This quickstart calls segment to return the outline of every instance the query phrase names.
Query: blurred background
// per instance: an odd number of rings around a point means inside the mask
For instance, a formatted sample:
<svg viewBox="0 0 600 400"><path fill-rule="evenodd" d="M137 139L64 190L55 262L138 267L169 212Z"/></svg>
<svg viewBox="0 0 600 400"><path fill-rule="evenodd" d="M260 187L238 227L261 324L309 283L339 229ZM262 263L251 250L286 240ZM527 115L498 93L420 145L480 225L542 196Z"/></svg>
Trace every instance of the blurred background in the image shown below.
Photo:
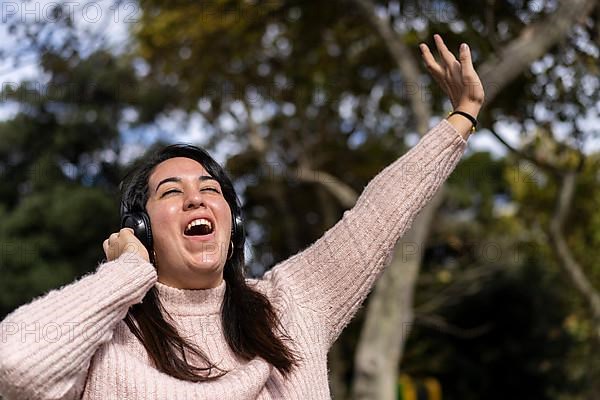
<svg viewBox="0 0 600 400"><path fill-rule="evenodd" d="M433 33L440 33L455 55L461 42L471 45L474 62L487 90L478 131L469 139L468 150L453 175L396 247L394 259L363 307L330 351L330 382L334 399L600 399L600 79L600 7L597 0L378 1L374 0L292 1L76 1L1 1L0 60L0 319L25 302L94 270L103 257L102 242L118 228L118 184L128 167L147 152L168 143L186 142L205 147L230 171L242 200L248 234L247 263L255 277L316 240L352 206L365 185L380 170L411 148L425 131L452 110L449 102L429 77L420 58L418 44L425 41L433 49Z"/></svg>

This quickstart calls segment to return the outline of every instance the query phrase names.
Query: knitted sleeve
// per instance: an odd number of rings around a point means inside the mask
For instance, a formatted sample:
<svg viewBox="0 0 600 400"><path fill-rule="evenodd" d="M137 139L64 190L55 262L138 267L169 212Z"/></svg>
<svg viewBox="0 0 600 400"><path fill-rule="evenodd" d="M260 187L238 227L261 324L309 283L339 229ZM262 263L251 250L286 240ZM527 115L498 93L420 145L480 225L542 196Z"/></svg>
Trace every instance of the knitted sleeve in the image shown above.
<svg viewBox="0 0 600 400"><path fill-rule="evenodd" d="M347 325L362 303L385 267L390 262L396 242L409 228L419 212L434 195L456 166L465 150L466 142L449 122L444 119L425 134L413 148L374 177L364 189L353 208L345 212L342 218L319 239L307 248L279 264L266 273L264 279L270 280L274 286L290 292L302 309L312 314L307 320L317 321L311 329L329 345L333 343L343 328Z"/></svg>
<svg viewBox="0 0 600 400"><path fill-rule="evenodd" d="M79 399L82 395L90 362L97 349L103 344L111 340L116 324L124 318L130 306L140 302L157 280L155 268L135 253L124 253L118 259L98 265L97 270L64 287L52 291L18 308L6 317L0 324L0 395L9 400L58 399L62 400Z"/></svg>

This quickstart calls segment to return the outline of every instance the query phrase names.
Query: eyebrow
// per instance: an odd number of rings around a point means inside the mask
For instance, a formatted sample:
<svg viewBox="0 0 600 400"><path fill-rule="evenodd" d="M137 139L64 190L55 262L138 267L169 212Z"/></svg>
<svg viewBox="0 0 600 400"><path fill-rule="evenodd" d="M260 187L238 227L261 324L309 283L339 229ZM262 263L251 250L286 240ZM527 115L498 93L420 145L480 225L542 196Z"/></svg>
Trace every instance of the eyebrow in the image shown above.
<svg viewBox="0 0 600 400"><path fill-rule="evenodd" d="M183 180L179 177L168 177L170 178L163 179L157 186L154 193L158 192L158 188L164 183L173 182L180 182ZM203 182L209 180L213 180L218 182L214 177L206 175L203 175L198 177L199 181Z"/></svg>

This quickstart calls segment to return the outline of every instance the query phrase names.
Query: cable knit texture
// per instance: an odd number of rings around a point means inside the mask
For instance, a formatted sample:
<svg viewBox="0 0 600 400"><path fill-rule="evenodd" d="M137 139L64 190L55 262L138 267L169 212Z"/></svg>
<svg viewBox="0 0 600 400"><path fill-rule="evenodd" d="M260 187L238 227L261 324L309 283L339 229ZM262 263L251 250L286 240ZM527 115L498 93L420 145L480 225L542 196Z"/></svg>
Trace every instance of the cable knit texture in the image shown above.
<svg viewBox="0 0 600 400"><path fill-rule="evenodd" d="M466 142L446 120L442 120L402 157L384 169L366 186L354 207L344 213L342 219L311 246L275 266L260 279L248 281L270 299L293 341L292 346L304 358L300 366L286 379L263 359L242 360L230 350L225 340L220 321L221 306L227 286L225 282L216 288L201 290L185 290L173 288L158 282L156 272L152 265L133 253L125 253L118 259L99 265L95 271L66 286L50 292L17 309L0 323L0 392L7 400L62 399L108 400L185 399L329 399L327 352L342 330L349 322L390 260L394 246L420 211L433 196L455 167L465 150ZM145 294L153 285L157 288L161 301L172 316L181 335L198 345L217 365L229 372L215 381L194 383L176 379L157 370L142 345L131 333L123 321L129 307L142 301ZM188 359L193 365L203 365L191 355Z"/></svg>

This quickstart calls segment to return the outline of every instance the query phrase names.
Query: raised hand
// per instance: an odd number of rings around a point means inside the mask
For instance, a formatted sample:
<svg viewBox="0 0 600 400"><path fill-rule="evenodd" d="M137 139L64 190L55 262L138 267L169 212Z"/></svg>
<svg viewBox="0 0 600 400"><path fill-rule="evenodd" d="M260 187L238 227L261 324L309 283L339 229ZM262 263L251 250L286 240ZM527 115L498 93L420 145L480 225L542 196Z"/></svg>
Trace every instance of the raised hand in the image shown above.
<svg viewBox="0 0 600 400"><path fill-rule="evenodd" d="M440 36L436 34L434 38L440 59L440 64L436 61L428 46L423 43L419 45L423 59L428 70L444 91L450 98L454 110L464 111L476 118L484 101L484 91L483 86L473 66L469 47L464 42L460 47L458 60L447 47Z"/></svg>
<svg viewBox="0 0 600 400"><path fill-rule="evenodd" d="M118 232L112 233L103 243L103 248L107 258L107 261L111 261L118 258L122 254L126 252L136 253L138 254L147 261L149 261L149 254L147 250L138 238L134 234L133 228L123 228Z"/></svg>

